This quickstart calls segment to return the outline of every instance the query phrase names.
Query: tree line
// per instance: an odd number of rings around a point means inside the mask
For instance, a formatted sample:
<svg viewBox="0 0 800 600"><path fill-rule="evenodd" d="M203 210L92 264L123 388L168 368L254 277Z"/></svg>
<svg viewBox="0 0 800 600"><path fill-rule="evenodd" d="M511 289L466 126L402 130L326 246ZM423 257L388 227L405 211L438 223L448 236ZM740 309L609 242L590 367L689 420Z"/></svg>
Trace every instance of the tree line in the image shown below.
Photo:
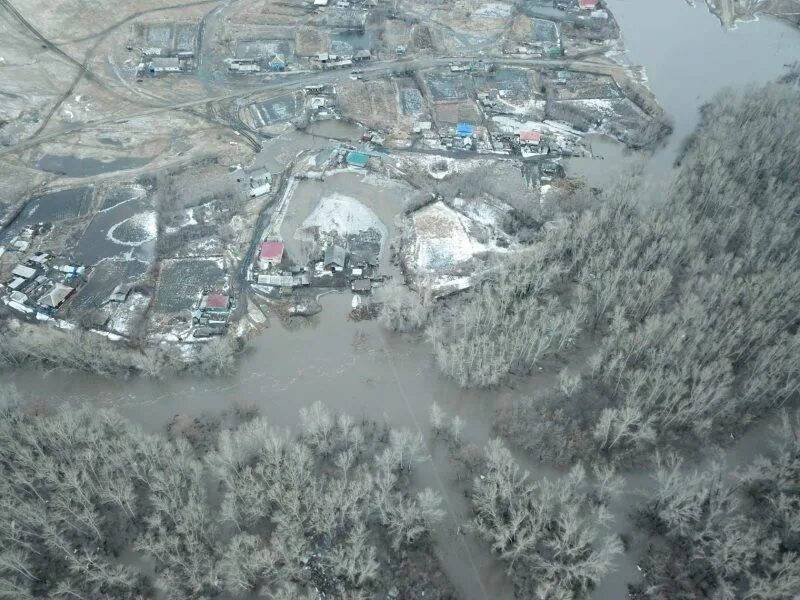
<svg viewBox="0 0 800 600"><path fill-rule="evenodd" d="M334 416L318 403L300 412L300 432L295 435L276 429L259 416L231 430L222 430L207 450L179 435L175 440L144 433L111 410L66 407L52 414L36 412L6 400L0 416L0 506L0 598L41 598L76 599L152 597L157 591L169 598L313 598L318 594L351 599L376 597L390 592L405 597L453 598L452 588L440 570L432 549L430 530L443 516L438 494L428 488L415 493L409 490L409 472L427 456L421 435L375 423L357 422L345 415Z"/></svg>
<svg viewBox="0 0 800 600"><path fill-rule="evenodd" d="M637 455L661 443L676 443L738 428L795 396L800 382L800 337L797 332L800 297L800 270L798 266L800 163L796 142L800 133L800 104L796 90L785 85L773 84L740 94L720 96L703 109L701 126L686 143L665 198L649 198L637 180L631 178L599 194L585 190L584 209L565 215L562 226L545 230L528 251L490 270L475 291L435 316L429 331L440 368L463 386L493 386L514 373L528 373L548 359L564 359L575 345L594 348L574 386L549 392L543 397L521 400L499 417L499 427L529 449L547 450L530 433L550 425L572 436L557 459L566 461L599 453L617 456Z"/></svg>

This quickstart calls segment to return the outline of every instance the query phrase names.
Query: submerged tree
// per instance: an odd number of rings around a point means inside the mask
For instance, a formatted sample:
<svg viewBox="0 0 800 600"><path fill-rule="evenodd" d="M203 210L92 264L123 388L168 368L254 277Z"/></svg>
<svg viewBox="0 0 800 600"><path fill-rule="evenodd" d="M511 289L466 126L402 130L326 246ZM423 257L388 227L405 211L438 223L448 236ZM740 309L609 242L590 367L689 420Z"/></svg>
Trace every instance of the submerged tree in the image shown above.
<svg viewBox="0 0 800 600"><path fill-rule="evenodd" d="M607 527L612 519L605 503L619 486L610 484L612 473L605 474L602 494L594 494L582 466L577 465L565 476L556 480L544 479L530 482L528 473L523 471L499 440L494 440L486 446L486 473L475 480L473 492L474 530L486 540L505 563L515 585L518 598L582 598L611 568L614 557L623 551L618 537L608 534Z"/></svg>

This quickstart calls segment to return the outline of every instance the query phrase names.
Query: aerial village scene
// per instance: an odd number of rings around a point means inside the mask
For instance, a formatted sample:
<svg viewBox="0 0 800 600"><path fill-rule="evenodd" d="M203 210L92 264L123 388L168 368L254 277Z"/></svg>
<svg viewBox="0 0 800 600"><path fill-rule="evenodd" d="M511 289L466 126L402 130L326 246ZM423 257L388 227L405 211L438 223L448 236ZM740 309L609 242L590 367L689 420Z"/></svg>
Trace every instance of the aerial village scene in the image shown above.
<svg viewBox="0 0 800 600"><path fill-rule="evenodd" d="M800 0L0 0L0 538L0 599L541 600L797 600L800 596L800 134Z"/></svg>
<svg viewBox="0 0 800 600"><path fill-rule="evenodd" d="M84 80L47 116L51 124L21 105L18 120L2 129L6 147L60 123L76 130L77 143L68 149L58 137L35 146L37 174L24 181L35 193L3 200L0 260L3 305L17 319L33 325L71 329L81 327L114 340L144 339L184 345L184 352L214 336L246 337L269 321L265 315L310 316L319 309L315 297L330 290L351 290L354 319L377 315L381 287L394 280L440 298L469 287L471 274L484 268L492 254L514 252L520 242L502 226L513 206L489 194L467 199L456 197L457 181L497 167L517 181L510 193L545 206L574 184L562 165L563 158L593 156L587 136L606 135L631 148L653 147L670 128L638 70L615 60L623 51L616 21L600 0L529 2L522 9L505 3L466 3L453 11L440 7L442 23L416 19L418 7L378 6L376 2L317 1L290 6L248 0L204 17L204 7L160 11L113 29L91 51L104 80L100 96L121 94L138 107L188 97L196 90L245 91L212 107L189 107L178 119L202 118L229 128L225 139L209 139L208 133L179 133L180 125L155 120L172 130L156 132L145 117L117 122L96 94L80 94Z"/></svg>

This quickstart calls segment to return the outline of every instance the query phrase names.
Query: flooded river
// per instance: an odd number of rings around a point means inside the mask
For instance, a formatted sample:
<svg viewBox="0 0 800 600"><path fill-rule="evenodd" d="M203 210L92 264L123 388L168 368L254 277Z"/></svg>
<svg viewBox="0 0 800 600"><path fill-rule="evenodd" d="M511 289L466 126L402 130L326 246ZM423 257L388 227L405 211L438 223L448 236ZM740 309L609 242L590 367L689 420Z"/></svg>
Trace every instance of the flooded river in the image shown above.
<svg viewBox="0 0 800 600"><path fill-rule="evenodd" d="M515 381L514 386L488 391L463 391L439 374L429 346L421 336L389 335L372 322L355 323L346 319L352 302L349 292L321 297L323 312L302 328L287 330L275 319L241 359L236 375L220 378L177 377L157 382L136 378L121 383L87 375L30 369L0 372L2 384L14 384L28 399L53 406L68 402L113 407L148 431L161 432L175 414L219 413L239 404L256 407L277 426L295 427L299 409L320 399L333 410L418 429L429 439L428 413L434 399L451 415L459 414L466 422L465 441L483 445L490 437L493 411L517 396L549 383L544 378ZM691 8L682 0L608 0L620 23L632 63L646 65L652 89L675 122L675 134L650 162L652 172L666 173L684 139L697 123L698 108L722 88L772 80L783 72L783 64L796 60L800 50L799 33L770 18L743 24L729 32L703 7ZM511 587L499 563L493 561L485 546L455 532L468 518L467 506L443 448L431 443L432 462L421 467L415 484L440 489L450 516L437 533L439 555L461 598L468 600L512 598ZM277 171L301 150L327 147L325 137L348 133L341 125L320 125L308 134L269 143L259 157L261 165ZM630 159L609 141L599 138L591 142L599 159L575 159L569 168L603 186ZM626 596L626 585L637 577L635 558L627 555L591 596L596 600L620 600ZM627 495L615 507L618 531L628 530L627 514L636 497L632 492L645 483L645 476L630 475ZM732 452L736 461L745 460L763 446L763 436L755 431ZM324 182L309 182L305 208L287 217L299 221L312 206L313 193L325 187ZM391 229L393 215L375 209L379 217ZM548 474L548 470L528 464L534 478ZM354 189L367 184L344 177L343 184ZM377 196L375 206L398 206Z"/></svg>

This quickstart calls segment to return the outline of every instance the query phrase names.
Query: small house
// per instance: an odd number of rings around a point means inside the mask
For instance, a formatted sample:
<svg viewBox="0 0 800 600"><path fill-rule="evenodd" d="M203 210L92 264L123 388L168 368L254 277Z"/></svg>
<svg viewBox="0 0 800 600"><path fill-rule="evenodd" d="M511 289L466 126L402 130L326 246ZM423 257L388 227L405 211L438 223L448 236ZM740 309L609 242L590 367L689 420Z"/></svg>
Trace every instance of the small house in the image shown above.
<svg viewBox="0 0 800 600"><path fill-rule="evenodd" d="M395 50L396 55L401 56L405 55L407 51L407 49L405 45L398 45Z"/></svg>
<svg viewBox="0 0 800 600"><path fill-rule="evenodd" d="M215 313L225 313L229 312L231 305L231 301L228 295L220 293L213 293L209 294L205 294L202 298L199 307L201 311Z"/></svg>
<svg viewBox="0 0 800 600"><path fill-rule="evenodd" d="M20 277L16 277L6 286L10 289L15 291L18 290L24 286L27 280Z"/></svg>
<svg viewBox="0 0 800 600"><path fill-rule="evenodd" d="M539 146L541 142L542 137L540 132L531 130L526 131L520 131L519 138L520 144L530 146Z"/></svg>
<svg viewBox="0 0 800 600"><path fill-rule="evenodd" d="M346 160L347 164L359 168L365 168L367 165L369 160L369 156L361 152L352 151L347 153Z"/></svg>
<svg viewBox="0 0 800 600"><path fill-rule="evenodd" d="M323 7L328 5L329 0L314 0L313 6Z"/></svg>
<svg viewBox="0 0 800 600"><path fill-rule="evenodd" d="M598 4L597 0L579 0L579 8L586 10L595 10Z"/></svg>
<svg viewBox="0 0 800 600"><path fill-rule="evenodd" d="M270 60L269 64L270 68L274 71L281 71L285 70L286 66L286 60L282 54L277 54Z"/></svg>
<svg viewBox="0 0 800 600"><path fill-rule="evenodd" d="M456 135L461 138L472 137L474 133L474 128L471 124L465 123L458 123L456 129Z"/></svg>
<svg viewBox="0 0 800 600"><path fill-rule="evenodd" d="M323 265L325 269L329 269L333 271L340 271L344 269L346 265L346 251L343 247L336 245L331 245L325 249Z"/></svg>
<svg viewBox="0 0 800 600"><path fill-rule="evenodd" d="M353 57L353 61L359 61L357 62L370 60L372 58L371 51L367 49L361 49L356 52Z"/></svg>
<svg viewBox="0 0 800 600"><path fill-rule="evenodd" d="M56 282L51 289L39 298L38 304L46 308L55 309L60 308L67 299L75 292L74 288Z"/></svg>
<svg viewBox="0 0 800 600"><path fill-rule="evenodd" d="M266 270L281 263L285 248L283 242L277 241L266 241L261 244L258 260L259 269Z"/></svg>
<svg viewBox="0 0 800 600"><path fill-rule="evenodd" d="M370 279L363 278L361 279L357 279L352 282L351 287L352 291L356 293L369 293L371 290L371 283L372 283Z"/></svg>

